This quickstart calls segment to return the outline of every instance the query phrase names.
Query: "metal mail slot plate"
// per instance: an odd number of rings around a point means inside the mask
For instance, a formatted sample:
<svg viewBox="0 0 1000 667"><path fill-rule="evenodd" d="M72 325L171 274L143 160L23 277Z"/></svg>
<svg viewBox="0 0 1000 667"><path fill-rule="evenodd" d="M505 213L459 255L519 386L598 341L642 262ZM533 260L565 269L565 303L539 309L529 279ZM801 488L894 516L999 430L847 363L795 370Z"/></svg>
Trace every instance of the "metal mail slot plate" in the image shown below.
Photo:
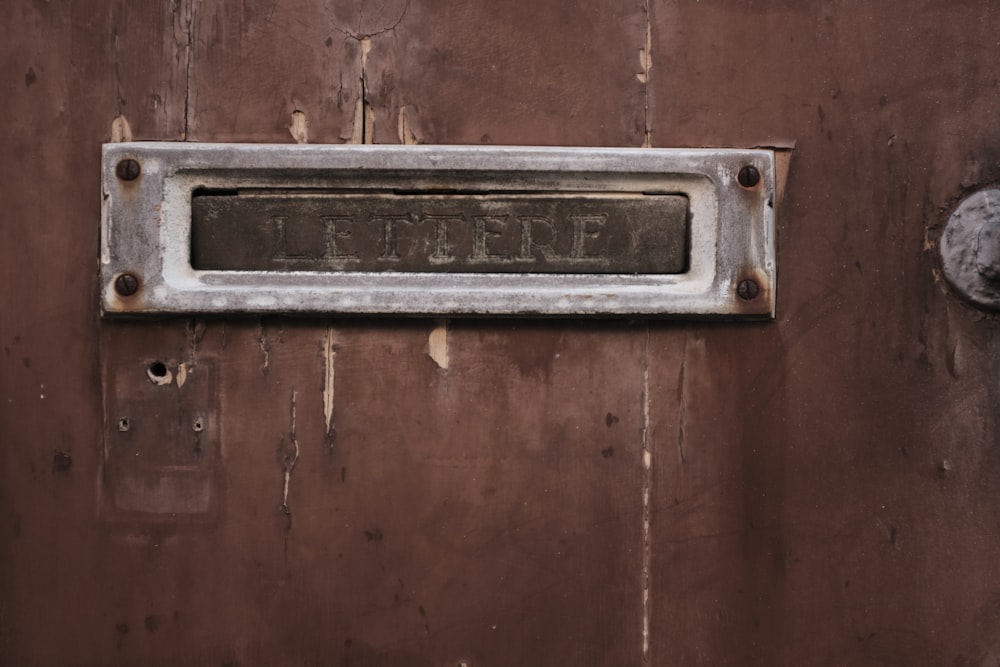
<svg viewBox="0 0 1000 667"><path fill-rule="evenodd" d="M768 150L551 148L444 146L268 145L170 143L107 143L103 151L102 311L106 316L179 313L232 314L271 313L450 315L684 316L774 316L774 153Z"/></svg>

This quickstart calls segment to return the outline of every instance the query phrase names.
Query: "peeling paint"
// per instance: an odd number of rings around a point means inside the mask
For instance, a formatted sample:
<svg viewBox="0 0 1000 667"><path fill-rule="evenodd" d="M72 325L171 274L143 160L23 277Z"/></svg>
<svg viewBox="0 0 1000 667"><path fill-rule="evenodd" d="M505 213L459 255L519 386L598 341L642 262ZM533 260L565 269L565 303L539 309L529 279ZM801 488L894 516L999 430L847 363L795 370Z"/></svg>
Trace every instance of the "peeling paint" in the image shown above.
<svg viewBox="0 0 1000 667"><path fill-rule="evenodd" d="M356 103L352 136L348 143L357 144L368 144L373 143L375 122L374 111L368 99L367 66L368 56L372 48L372 41L370 36L356 37L352 34L359 42L361 50L360 81L361 85L361 95Z"/></svg>
<svg viewBox="0 0 1000 667"><path fill-rule="evenodd" d="M266 380L269 370L269 345L267 339L266 331L262 322L261 321L259 337L259 346L262 356L261 373Z"/></svg>
<svg viewBox="0 0 1000 667"><path fill-rule="evenodd" d="M187 379L188 371L187 365L183 362L178 364L176 380L177 385L179 389L183 387Z"/></svg>
<svg viewBox="0 0 1000 667"><path fill-rule="evenodd" d="M398 135L400 144L407 145L415 145L419 143L418 139L413 132L409 120L407 110L405 106L401 106L399 110L398 121Z"/></svg>
<svg viewBox="0 0 1000 667"><path fill-rule="evenodd" d="M347 143L356 144L361 144L365 142L364 132L365 126L365 100L361 96L357 101L355 108L353 128L352 136Z"/></svg>
<svg viewBox="0 0 1000 667"><path fill-rule="evenodd" d="M362 58L361 63L362 73L366 70L368 54L370 53L372 46L372 41L370 36L364 36L359 40L361 49L361 56Z"/></svg>
<svg viewBox="0 0 1000 667"><path fill-rule="evenodd" d="M334 347L334 331L332 326L328 326L324 346L324 356L325 364L324 383L322 395L323 399L323 410L325 421L327 446L332 449L335 436L334 407L335 369L336 351Z"/></svg>
<svg viewBox="0 0 1000 667"><path fill-rule="evenodd" d="M428 338L428 354L440 368L447 370L449 366L448 331L448 321L444 320L431 331Z"/></svg>
<svg viewBox="0 0 1000 667"><path fill-rule="evenodd" d="M649 383L649 361L650 331L647 323L645 337L642 389L642 423L641 440L644 475L642 494L642 530L641 563L642 615L642 653L644 662L649 660L651 601L649 596L652 558L651 549L651 497L652 475L652 456L650 432L651 397Z"/></svg>
<svg viewBox="0 0 1000 667"><path fill-rule="evenodd" d="M364 120L363 125L363 143L368 144L374 143L374 138L375 118L374 111L370 103L368 102L366 97L363 107L363 116Z"/></svg>
<svg viewBox="0 0 1000 667"><path fill-rule="evenodd" d="M129 123L125 116L120 114L113 119L112 123L110 140L112 143L131 142L133 139L132 131Z"/></svg>
<svg viewBox="0 0 1000 667"><path fill-rule="evenodd" d="M642 71L636 74L638 80L645 85L649 83L649 74L652 64L651 24L649 18L649 9L647 4L644 9L646 16L646 31L644 48L639 49L639 60Z"/></svg>
<svg viewBox="0 0 1000 667"><path fill-rule="evenodd" d="M300 451L296 435L297 391L292 387L291 398L290 437L290 441L292 448L290 452L285 452L282 457L282 462L284 473L284 481L281 507L288 513L288 499L291 474L298 460Z"/></svg>
<svg viewBox="0 0 1000 667"><path fill-rule="evenodd" d="M652 146L651 137L651 129L649 121L649 74L653 65L652 58L652 23L650 13L650 6L647 0L643 7L646 25L645 42L644 47L639 50L639 60L642 71L635 75L643 85L643 113L644 133L642 147L647 148Z"/></svg>
<svg viewBox="0 0 1000 667"><path fill-rule="evenodd" d="M335 25L331 26L334 30L353 40L359 42L361 49L360 79L362 92L361 97L357 102L354 121L354 127L351 138L348 142L353 144L374 143L374 131L375 119L374 110L369 100L366 70L368 56L372 48L372 38L394 31L403 20L409 8L409 0L406 0L399 15L393 23L374 31L368 32L361 32L360 20L357 30Z"/></svg>
<svg viewBox="0 0 1000 667"><path fill-rule="evenodd" d="M299 144L303 144L308 143L308 124L306 114L299 110L295 110L291 115L291 122L289 127L289 131L294 140Z"/></svg>
<svg viewBox="0 0 1000 667"><path fill-rule="evenodd" d="M291 476L299 458L300 450L296 433L297 409L297 390L292 386L291 395L289 439L290 446L281 445L281 461L283 472L283 481L282 500L279 508L286 520L284 531L284 554L286 562L288 557L288 544L289 536L292 526L292 513L288 504Z"/></svg>
<svg viewBox="0 0 1000 667"><path fill-rule="evenodd" d="M362 96L361 104L362 116L362 139L360 143L373 143L374 137L374 125L375 123L374 112L369 101L369 94L367 76L367 64L368 56L372 48L372 41L370 36L365 36L360 40L361 52L361 74Z"/></svg>
<svg viewBox="0 0 1000 667"><path fill-rule="evenodd" d="M650 598L649 594L650 582L650 568L651 562L648 556L649 549L650 505L650 491L648 487L643 489L642 497L643 503L642 509L643 513L643 565L641 574L642 602L642 653L644 661L648 661L650 641Z"/></svg>

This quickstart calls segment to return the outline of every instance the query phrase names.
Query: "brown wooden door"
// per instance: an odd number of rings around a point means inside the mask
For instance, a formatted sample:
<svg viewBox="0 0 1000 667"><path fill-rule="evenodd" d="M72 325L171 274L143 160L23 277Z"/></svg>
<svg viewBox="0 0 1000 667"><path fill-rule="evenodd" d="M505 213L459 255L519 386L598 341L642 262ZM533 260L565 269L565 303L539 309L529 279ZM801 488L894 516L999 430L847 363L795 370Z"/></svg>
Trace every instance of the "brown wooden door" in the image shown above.
<svg viewBox="0 0 1000 667"><path fill-rule="evenodd" d="M995 318L956 299L941 278L936 241L961 196L1000 179L998 16L989 0L940 2L787 1L489 2L480 0L76 1L15 0L1 4L4 122L0 131L0 286L0 663L14 665L614 665L993 664L1000 660L1000 469ZM708 147L795 146L779 223L777 319L773 322L225 318L112 321L99 317L100 144L128 139L216 142L343 142ZM172 379L170 394L151 391L161 370ZM204 448L197 466L183 461L194 441ZM129 437L131 459L114 446Z"/></svg>

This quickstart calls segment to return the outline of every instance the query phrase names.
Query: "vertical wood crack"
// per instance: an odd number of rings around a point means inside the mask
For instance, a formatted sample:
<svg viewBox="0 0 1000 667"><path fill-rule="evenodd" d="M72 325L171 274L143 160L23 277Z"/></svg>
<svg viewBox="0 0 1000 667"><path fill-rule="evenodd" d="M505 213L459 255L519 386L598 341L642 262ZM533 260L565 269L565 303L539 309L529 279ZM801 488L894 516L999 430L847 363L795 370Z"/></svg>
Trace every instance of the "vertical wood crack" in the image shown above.
<svg viewBox="0 0 1000 667"><path fill-rule="evenodd" d="M326 431L325 436L326 444L329 457L332 463L334 445L336 438L336 428L334 418L335 376L335 362L337 353L334 344L334 329L332 325L327 327L323 350L325 363L324 374L324 383L322 395Z"/></svg>
<svg viewBox="0 0 1000 667"><path fill-rule="evenodd" d="M284 555L287 563L289 533L292 527L292 514L288 502L291 475L299 457L299 446L296 433L296 413L297 393L294 386L291 390L291 404L290 415L289 446L281 446L281 460L283 471L283 489L280 509L286 520L284 531Z"/></svg>
<svg viewBox="0 0 1000 667"><path fill-rule="evenodd" d="M115 88L117 116L121 117L123 113L124 102L123 102L122 79L121 64L120 43L118 25L118 17L113 18L114 24L112 30L112 42L114 62Z"/></svg>
<svg viewBox="0 0 1000 667"><path fill-rule="evenodd" d="M267 381L269 367L270 347L268 343L267 334L263 319L260 321L258 341L262 359L260 370L265 382Z"/></svg>
<svg viewBox="0 0 1000 667"><path fill-rule="evenodd" d="M361 50L360 81L361 85L361 94L358 101L355 116L354 130L350 143L358 143L367 144L374 143L374 129L375 117L368 94L367 65L367 59L372 47L372 38L394 31L401 23L408 11L410 2L407 0L404 5L399 15L392 24L372 32L362 32L364 13L364 3L359 9L359 17L358 28L354 30L335 25L331 28L347 37L359 42Z"/></svg>
<svg viewBox="0 0 1000 667"><path fill-rule="evenodd" d="M374 114L368 98L367 63L368 56L372 47L372 41L370 36L366 35L360 41L362 57L361 62L361 97L360 104L361 126L360 143L367 144L373 143L374 139Z"/></svg>
<svg viewBox="0 0 1000 667"><path fill-rule="evenodd" d="M185 83L183 120L182 141L186 141L189 135L190 119L190 99L193 58L193 37L195 4L197 0L186 0L188 1L184 18L185 23L184 30L186 41L184 46L185 54ZM179 7L175 5L175 13Z"/></svg>
<svg viewBox="0 0 1000 667"><path fill-rule="evenodd" d="M123 112L126 105L124 95L120 37L121 13L121 3L113 5L110 18L111 26L111 54L113 65L114 76L116 117L112 120L110 141L114 143L132 141L132 134L130 126Z"/></svg>

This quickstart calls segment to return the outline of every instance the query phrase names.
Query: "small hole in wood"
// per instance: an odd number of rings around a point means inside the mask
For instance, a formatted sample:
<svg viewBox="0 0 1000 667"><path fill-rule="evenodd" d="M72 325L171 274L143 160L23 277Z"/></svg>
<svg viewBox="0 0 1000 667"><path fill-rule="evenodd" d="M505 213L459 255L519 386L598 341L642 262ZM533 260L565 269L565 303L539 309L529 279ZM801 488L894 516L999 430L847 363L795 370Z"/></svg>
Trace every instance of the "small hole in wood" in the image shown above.
<svg viewBox="0 0 1000 667"><path fill-rule="evenodd" d="M146 376L155 386L166 386L171 384L173 380L173 374L164 362L160 361L153 361L146 367Z"/></svg>

